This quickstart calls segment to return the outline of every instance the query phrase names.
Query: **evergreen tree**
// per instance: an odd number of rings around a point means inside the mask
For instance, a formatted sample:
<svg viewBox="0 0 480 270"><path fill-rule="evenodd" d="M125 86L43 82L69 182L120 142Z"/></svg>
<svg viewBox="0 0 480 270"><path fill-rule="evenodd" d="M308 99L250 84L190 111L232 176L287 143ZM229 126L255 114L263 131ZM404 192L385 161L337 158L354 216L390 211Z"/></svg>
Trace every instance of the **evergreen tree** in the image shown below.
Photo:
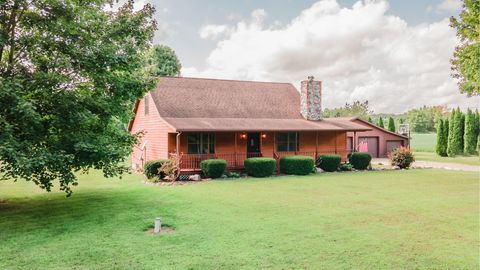
<svg viewBox="0 0 480 270"><path fill-rule="evenodd" d="M436 126L437 132L437 136L436 153L440 156L447 156L447 137L444 136L446 135L445 132L444 123L443 119L439 119L437 123L437 128Z"/></svg>
<svg viewBox="0 0 480 270"><path fill-rule="evenodd" d="M462 112L458 109L454 114L453 123L451 123L452 127L452 128L449 132L449 136L451 137L451 141L449 141L449 148L447 149L448 155L448 156L452 157L463 152L463 143L462 145L463 139L463 124L462 122L463 116Z"/></svg>
<svg viewBox="0 0 480 270"><path fill-rule="evenodd" d="M388 130L392 132L395 132L396 131L395 126L394 119L391 117L389 117L388 124Z"/></svg>
<svg viewBox="0 0 480 270"><path fill-rule="evenodd" d="M464 153L470 155L475 153L478 135L476 133L476 117L474 113L469 109L468 110L465 116L464 140Z"/></svg>
<svg viewBox="0 0 480 270"><path fill-rule="evenodd" d="M459 114L460 112L461 117L459 121L459 127L460 131L458 132L457 136L459 136L459 145L458 145L460 153L463 154L464 152L464 139L465 125L465 121L466 117L464 113L460 111L459 107L458 109Z"/></svg>
<svg viewBox="0 0 480 270"><path fill-rule="evenodd" d="M371 117L369 115L368 120L368 122L371 123L373 123L373 121Z"/></svg>
<svg viewBox="0 0 480 270"><path fill-rule="evenodd" d="M453 109L451 114L450 119L448 123L448 134L447 139L448 137L447 150L447 154L450 158L451 157L455 156L454 145L454 135L453 137L454 131L453 133L455 119L456 111L457 110Z"/></svg>
<svg viewBox="0 0 480 270"><path fill-rule="evenodd" d="M404 118L400 118L399 121L400 124L404 124L405 119Z"/></svg>
<svg viewBox="0 0 480 270"><path fill-rule="evenodd" d="M443 135L445 139L445 153L447 153L448 140L449 134L449 123L450 123L448 118L446 118L445 120L444 118L443 131Z"/></svg>
<svg viewBox="0 0 480 270"><path fill-rule="evenodd" d="M384 128L384 124L383 119L384 118L380 117L377 124L378 127Z"/></svg>

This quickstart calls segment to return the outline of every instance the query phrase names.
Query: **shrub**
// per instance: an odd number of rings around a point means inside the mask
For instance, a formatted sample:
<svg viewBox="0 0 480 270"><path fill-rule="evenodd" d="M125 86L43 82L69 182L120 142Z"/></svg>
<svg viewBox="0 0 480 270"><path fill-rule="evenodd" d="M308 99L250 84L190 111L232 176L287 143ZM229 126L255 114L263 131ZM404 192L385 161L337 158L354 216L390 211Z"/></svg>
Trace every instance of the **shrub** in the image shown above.
<svg viewBox="0 0 480 270"><path fill-rule="evenodd" d="M342 171L351 171L353 170L353 166L350 164L344 164L340 165L339 169Z"/></svg>
<svg viewBox="0 0 480 270"><path fill-rule="evenodd" d="M370 162L372 158L370 154L369 153L361 152L353 152L349 157L349 162L353 167L354 168L358 170L364 170L368 168L370 164Z"/></svg>
<svg viewBox="0 0 480 270"><path fill-rule="evenodd" d="M239 172L227 172L226 174L225 172L225 177L230 178L240 178L241 176Z"/></svg>
<svg viewBox="0 0 480 270"><path fill-rule="evenodd" d="M314 167L314 160L312 157L306 156L285 156L280 159L280 168L281 172L287 174L302 175L306 175L312 172L312 168Z"/></svg>
<svg viewBox="0 0 480 270"><path fill-rule="evenodd" d="M271 176L273 173L276 167L276 163L275 159L271 158L257 157L253 157L255 158L248 158L244 161L245 169L248 175L250 175L256 177L264 177Z"/></svg>
<svg viewBox="0 0 480 270"><path fill-rule="evenodd" d="M389 156L391 163L392 166L397 166L402 169L410 167L411 163L415 160L412 152L408 148L404 147L400 147L400 148L394 150L394 151L390 152Z"/></svg>
<svg viewBox="0 0 480 270"><path fill-rule="evenodd" d="M222 176L227 166L227 161L223 159L209 159L201 161L200 166L203 173L206 177L213 178L218 178Z"/></svg>
<svg viewBox="0 0 480 270"><path fill-rule="evenodd" d="M149 179L157 178L159 179L163 179L165 176L165 174L159 170L161 168L162 164L168 161L167 159L162 159L160 160L152 160L145 162L144 167L144 172L145 176Z"/></svg>
<svg viewBox="0 0 480 270"><path fill-rule="evenodd" d="M323 170L328 172L332 172L337 171L340 165L341 161L341 156L333 154L327 154L323 155L320 155L317 159L317 166Z"/></svg>

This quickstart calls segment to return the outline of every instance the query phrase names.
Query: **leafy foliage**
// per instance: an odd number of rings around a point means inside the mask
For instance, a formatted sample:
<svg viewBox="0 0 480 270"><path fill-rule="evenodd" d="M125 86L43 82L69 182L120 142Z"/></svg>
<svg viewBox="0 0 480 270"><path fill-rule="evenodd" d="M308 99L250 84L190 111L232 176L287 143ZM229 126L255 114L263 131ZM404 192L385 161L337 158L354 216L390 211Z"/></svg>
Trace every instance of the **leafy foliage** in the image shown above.
<svg viewBox="0 0 480 270"><path fill-rule="evenodd" d="M206 177L213 178L217 178L221 177L224 173L227 166L227 161L223 159L210 159L206 160L203 160L200 164L203 173Z"/></svg>
<svg viewBox="0 0 480 270"><path fill-rule="evenodd" d="M369 104L368 101L360 102L362 101L355 101L351 104L347 102L344 107L340 107L331 109L325 109L322 115L327 118L332 117L359 117L363 119L367 119L369 115L373 113L373 111L369 108Z"/></svg>
<svg viewBox="0 0 480 270"><path fill-rule="evenodd" d="M378 120L377 125L378 127L383 128L384 128L384 122L382 117L381 116Z"/></svg>
<svg viewBox="0 0 480 270"><path fill-rule="evenodd" d="M461 92L471 95L480 95L480 1L476 0L464 0L463 9L458 19L452 16L450 19L451 27L456 28L458 36L460 40L460 45L456 47L453 57L452 62L453 77L459 79L459 87Z"/></svg>
<svg viewBox="0 0 480 270"><path fill-rule="evenodd" d="M312 157L306 156L285 156L280 159L280 168L281 172L286 174L301 175L306 175L312 172L312 170L314 167L314 160Z"/></svg>
<svg viewBox="0 0 480 270"><path fill-rule="evenodd" d="M476 117L474 113L469 109L468 110L465 117L464 139L464 153L467 154L475 154L477 141L478 134L477 133L478 126L478 122L476 122Z"/></svg>
<svg viewBox="0 0 480 270"><path fill-rule="evenodd" d="M430 107L424 106L423 107L417 108L412 109L407 112L407 121L410 126L410 131L417 133L425 133L432 132L436 131L435 126L439 119L443 118L446 114L447 110L446 106L434 106Z"/></svg>
<svg viewBox="0 0 480 270"><path fill-rule="evenodd" d="M326 154L324 155L320 155L317 159L317 166L323 170L328 172L332 172L336 171L339 167L341 162L341 158L339 155L331 154Z"/></svg>
<svg viewBox="0 0 480 270"><path fill-rule="evenodd" d="M248 175L256 177L264 177L271 176L276 168L276 160L272 158L258 157L252 157L254 158L249 158L244 161L244 163L245 169Z"/></svg>
<svg viewBox="0 0 480 270"><path fill-rule="evenodd" d="M350 154L349 159L350 164L352 164L353 168L357 169L358 170L364 170L368 168L370 164L372 158L370 154L369 153L359 152L355 152Z"/></svg>
<svg viewBox="0 0 480 270"><path fill-rule="evenodd" d="M450 122L448 142L447 151L448 157L452 157L462 153L464 148L463 143L464 121L464 116L460 109L455 110L457 111L452 112L452 116Z"/></svg>
<svg viewBox="0 0 480 270"><path fill-rule="evenodd" d="M389 117L388 124L388 130L392 132L396 132L395 123L393 118L391 117Z"/></svg>
<svg viewBox="0 0 480 270"><path fill-rule="evenodd" d="M60 189L71 195L71 185L77 185L76 171L87 172L90 168L101 169L105 176L115 176L128 170L121 163L130 152L138 137L126 131L126 123L130 120L132 104L154 86L154 81L148 77L143 68L144 51L149 48L156 25L152 17L155 9L148 4L138 11L133 11L133 1L129 1L115 12L104 11L104 5L111 2L98 0L70 1L46 0L42 1L7 0L0 3L0 127L0 172L7 178L22 178L31 181L50 192L54 179L59 179Z"/></svg>
<svg viewBox="0 0 480 270"><path fill-rule="evenodd" d="M166 176L165 173L161 172L160 169L163 163L168 162L168 159L163 159L159 160L152 160L145 162L144 167L144 172L145 176L149 179L154 179L159 180L157 179L162 179Z"/></svg>
<svg viewBox="0 0 480 270"><path fill-rule="evenodd" d="M415 160L415 159L412 152L408 148L404 147L401 147L394 150L389 153L389 156L392 166L397 166L402 169L409 168L411 165Z"/></svg>
<svg viewBox="0 0 480 270"><path fill-rule="evenodd" d="M170 154L168 160L165 162L163 162L159 170L159 171L165 175L164 180L173 182L174 181L178 179L180 175L180 167L182 156L181 154Z"/></svg>
<svg viewBox="0 0 480 270"><path fill-rule="evenodd" d="M167 46L161 45L154 45L150 51L147 55L147 63L148 67L147 68L149 73L153 76L179 76L181 69L181 64L175 53L172 49Z"/></svg>
<svg viewBox="0 0 480 270"><path fill-rule="evenodd" d="M347 163L348 164L341 164L339 168L342 171L351 171L353 170L353 166L351 164Z"/></svg>
<svg viewBox="0 0 480 270"><path fill-rule="evenodd" d="M447 156L447 152L448 136L445 131L449 129L445 128L443 119L439 119L438 121L437 128L437 136L436 153L440 156Z"/></svg>

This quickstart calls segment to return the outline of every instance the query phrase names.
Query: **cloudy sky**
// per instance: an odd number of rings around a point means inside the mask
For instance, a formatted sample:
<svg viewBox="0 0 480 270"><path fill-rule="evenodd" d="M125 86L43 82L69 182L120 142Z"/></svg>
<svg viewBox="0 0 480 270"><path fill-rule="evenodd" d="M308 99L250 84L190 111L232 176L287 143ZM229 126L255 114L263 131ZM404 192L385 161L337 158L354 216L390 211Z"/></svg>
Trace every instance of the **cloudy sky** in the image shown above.
<svg viewBox="0 0 480 270"><path fill-rule="evenodd" d="M457 41L455 30L450 28L448 18L460 14L461 0L393 0L387 1L321 0L317 1L305 0L207 0L142 0L138 5L150 2L156 6L156 18L160 26L155 37L155 43L168 45L175 50L183 65L182 76L248 80L292 82L298 89L300 81L311 75L324 82L324 107L336 107L355 100L368 100L376 113L398 113L424 105L441 105L479 108L480 97L468 97L459 93L455 80L450 77L450 59Z"/></svg>

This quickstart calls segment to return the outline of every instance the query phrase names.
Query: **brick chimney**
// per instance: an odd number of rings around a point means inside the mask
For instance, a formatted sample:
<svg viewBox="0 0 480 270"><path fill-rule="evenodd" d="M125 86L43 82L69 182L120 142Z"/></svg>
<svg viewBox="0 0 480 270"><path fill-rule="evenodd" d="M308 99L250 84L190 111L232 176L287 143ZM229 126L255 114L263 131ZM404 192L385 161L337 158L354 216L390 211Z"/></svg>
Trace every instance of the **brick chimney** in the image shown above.
<svg viewBox="0 0 480 270"><path fill-rule="evenodd" d="M301 84L300 99L301 113L304 118L308 120L322 120L321 114L322 110L321 103L322 99L321 94L321 81L315 81L313 76L309 76L307 80L302 81Z"/></svg>

